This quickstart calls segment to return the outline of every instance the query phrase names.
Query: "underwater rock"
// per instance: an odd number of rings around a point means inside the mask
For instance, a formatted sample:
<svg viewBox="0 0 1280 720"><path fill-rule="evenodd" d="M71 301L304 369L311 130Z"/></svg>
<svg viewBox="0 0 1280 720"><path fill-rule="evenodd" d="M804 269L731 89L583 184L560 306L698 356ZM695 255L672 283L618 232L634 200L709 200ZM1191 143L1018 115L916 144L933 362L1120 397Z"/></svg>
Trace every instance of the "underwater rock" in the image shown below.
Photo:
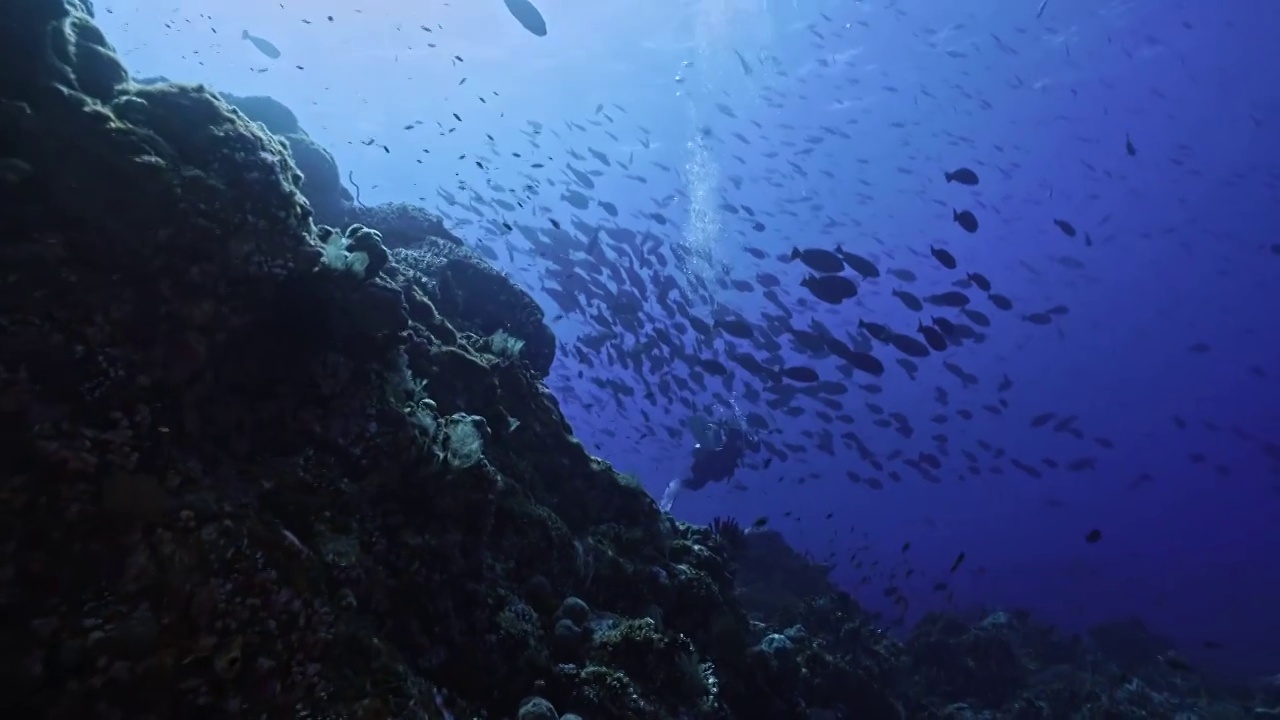
<svg viewBox="0 0 1280 720"><path fill-rule="evenodd" d="M1096 624L1088 629L1087 636L1100 650L1122 665L1136 666L1162 655L1174 649L1174 644L1169 638L1163 637L1153 632L1139 619L1135 617Z"/></svg>
<svg viewBox="0 0 1280 720"><path fill-rule="evenodd" d="M753 530L745 533L735 554L738 565L737 582L745 606L756 611L772 613L782 612L787 605L798 605L807 597L826 594L835 591L830 578L831 566L815 563L796 552L776 530Z"/></svg>
<svg viewBox="0 0 1280 720"><path fill-rule="evenodd" d="M357 223L376 228L381 232L389 248L415 248L429 238L436 238L446 240L456 245L463 246L463 240L447 229L442 218L415 205L393 202L370 206L352 205L348 208L347 222Z"/></svg>
<svg viewBox="0 0 1280 720"><path fill-rule="evenodd" d="M283 103L269 96L239 96L225 92L220 94L228 103L242 112L252 121L260 123L270 132L284 141L295 164L302 175L300 189L312 208L317 223L334 226L344 226L357 223L371 225L349 217L354 197L342 183L337 162L329 151L311 139L302 127L293 111Z"/></svg>
<svg viewBox="0 0 1280 720"><path fill-rule="evenodd" d="M263 124L269 132L279 136L305 135L295 114L283 103L269 96L240 96L225 92L218 93L225 101L245 114L249 119Z"/></svg>
<svg viewBox="0 0 1280 720"><path fill-rule="evenodd" d="M412 249L391 250L397 263L425 277L431 300L442 316L457 329L484 337L502 331L525 342L522 356L540 377L548 375L556 353L555 336L545 323L542 309L525 291L475 253L453 242L428 235Z"/></svg>
<svg viewBox="0 0 1280 720"><path fill-rule="evenodd" d="M328 151L316 143L307 135L298 133L281 136L287 144L290 154L302 176L300 190L314 210L317 223L341 225L357 222L349 220L352 196L341 181L336 161Z"/></svg>
<svg viewBox="0 0 1280 720"><path fill-rule="evenodd" d="M286 142L293 160L303 177L300 189L314 211L316 222L333 226L359 224L378 229L389 248L413 248L428 237L442 238L462 246L463 240L447 229L441 217L418 206L399 202L390 202L369 206L359 203L342 181L338 165L332 154L313 140L301 126L295 114L282 102L267 96L240 96L221 92L222 97L252 120L263 124L266 129Z"/></svg>

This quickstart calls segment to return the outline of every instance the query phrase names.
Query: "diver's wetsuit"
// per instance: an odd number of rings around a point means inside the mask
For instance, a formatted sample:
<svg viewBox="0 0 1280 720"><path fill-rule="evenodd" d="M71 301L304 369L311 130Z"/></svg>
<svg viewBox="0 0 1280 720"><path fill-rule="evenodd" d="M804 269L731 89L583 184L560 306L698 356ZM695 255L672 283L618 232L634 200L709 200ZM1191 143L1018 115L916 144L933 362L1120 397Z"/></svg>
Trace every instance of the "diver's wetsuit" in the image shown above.
<svg viewBox="0 0 1280 720"><path fill-rule="evenodd" d="M681 486L691 490L699 490L712 482L719 482L731 479L741 463L747 449L747 437L740 428L727 428L722 446L715 448L699 448L695 450L689 477L682 479Z"/></svg>
<svg viewBox="0 0 1280 720"><path fill-rule="evenodd" d="M713 482L720 482L730 480L742 464L743 457L748 450L755 452L761 449L761 443L757 438L747 435L741 428L720 426L723 433L723 441L717 445L696 446L689 476L672 480L666 489L659 503L660 508L664 511L671 510L681 490L687 489L696 491Z"/></svg>

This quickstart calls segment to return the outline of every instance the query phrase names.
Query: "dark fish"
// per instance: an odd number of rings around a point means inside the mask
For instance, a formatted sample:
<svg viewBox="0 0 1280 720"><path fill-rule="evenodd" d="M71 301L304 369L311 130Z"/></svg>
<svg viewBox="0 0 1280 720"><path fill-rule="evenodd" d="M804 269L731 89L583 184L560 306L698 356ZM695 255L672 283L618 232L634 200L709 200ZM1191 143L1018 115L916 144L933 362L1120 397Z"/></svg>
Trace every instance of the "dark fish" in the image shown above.
<svg viewBox="0 0 1280 720"><path fill-rule="evenodd" d="M990 281L983 274L971 272L966 277L983 292L990 292L992 288Z"/></svg>
<svg viewBox="0 0 1280 720"><path fill-rule="evenodd" d="M950 568L950 572L954 572L958 570L964 561L966 556L964 552L960 552Z"/></svg>
<svg viewBox="0 0 1280 720"><path fill-rule="evenodd" d="M245 29L242 33L242 39L250 41L259 52L271 59L278 59L281 55L280 50L272 43L260 37L254 36Z"/></svg>
<svg viewBox="0 0 1280 720"><path fill-rule="evenodd" d="M953 220L963 228L968 233L976 233L979 228L979 223L975 215L969 210L958 211L953 209Z"/></svg>
<svg viewBox="0 0 1280 720"><path fill-rule="evenodd" d="M782 375L787 378L796 382L811 383L819 381L819 376L817 372L811 368L804 366L793 366L785 368L782 372Z"/></svg>
<svg viewBox="0 0 1280 720"><path fill-rule="evenodd" d="M762 287L769 288L776 288L781 286L781 281L773 274L765 272L761 272L756 274L756 280Z"/></svg>
<svg viewBox="0 0 1280 720"><path fill-rule="evenodd" d="M956 269L958 263L953 255L946 250L930 246L930 252L935 259L947 269Z"/></svg>
<svg viewBox="0 0 1280 720"><path fill-rule="evenodd" d="M1067 237L1074 238L1077 234L1077 230L1070 222L1055 218L1053 221L1054 225L1058 227Z"/></svg>
<svg viewBox="0 0 1280 720"><path fill-rule="evenodd" d="M746 340L752 338L753 332L750 324L743 320L732 318L722 318L714 321L714 326L722 330L726 333L736 338Z"/></svg>
<svg viewBox="0 0 1280 720"><path fill-rule="evenodd" d="M897 298L909 309L918 313L923 310L923 304L919 298L913 294L909 292L901 290L893 290L892 295Z"/></svg>
<svg viewBox="0 0 1280 720"><path fill-rule="evenodd" d="M716 360L707 358L698 359L698 364L703 370L709 374L717 376L726 376L729 371L723 364Z"/></svg>
<svg viewBox="0 0 1280 720"><path fill-rule="evenodd" d="M834 252L821 249L807 249L802 251L798 248L793 248L789 258L793 261L798 260L817 273L832 274L841 272L844 268L844 261Z"/></svg>
<svg viewBox="0 0 1280 720"><path fill-rule="evenodd" d="M936 328L932 326L926 326L921 322L918 321L918 332L924 337L926 342L931 349L938 352L946 351L948 345L945 336Z"/></svg>
<svg viewBox="0 0 1280 720"><path fill-rule="evenodd" d="M799 284L804 287L816 298L829 304L838 305L846 300L857 296L857 286L852 280L840 275L810 275Z"/></svg>
<svg viewBox="0 0 1280 720"><path fill-rule="evenodd" d="M530 0L504 0L510 14L518 20L522 26L532 34L539 37L547 36L547 26L545 20L539 11Z"/></svg>
<svg viewBox="0 0 1280 720"><path fill-rule="evenodd" d="M1135 156L1137 152L1135 147L1131 140L1130 136L1126 133L1125 141L1125 145L1126 153L1130 156Z"/></svg>
<svg viewBox="0 0 1280 720"><path fill-rule="evenodd" d="M985 328L991 326L991 320L987 315L979 311L967 307L961 310L962 314L977 326Z"/></svg>
<svg viewBox="0 0 1280 720"><path fill-rule="evenodd" d="M944 172L945 181L949 183L954 182L969 186L975 186L979 184L979 177L975 171L966 167L962 167L950 172Z"/></svg>
<svg viewBox="0 0 1280 720"><path fill-rule="evenodd" d="M894 332L883 324L859 320L858 328L866 331L874 339L884 342L888 342Z"/></svg>
<svg viewBox="0 0 1280 720"><path fill-rule="evenodd" d="M913 337L895 333L889 340L889 344L904 354L913 357L920 358L929 357L930 351L926 345Z"/></svg>
<svg viewBox="0 0 1280 720"><path fill-rule="evenodd" d="M1088 544L1092 544L1096 543L1100 541L1102 537L1101 531L1097 529L1093 529L1085 536L1085 540Z"/></svg>
<svg viewBox="0 0 1280 720"><path fill-rule="evenodd" d="M944 307L961 308L967 306L970 301L967 295L960 291L956 290L952 290L929 295L924 298L924 302L932 305Z"/></svg>
<svg viewBox="0 0 1280 720"><path fill-rule="evenodd" d="M998 309L1007 311L1012 309L1013 305L1011 300L1007 297L1001 294L995 293L989 293L988 298Z"/></svg>
<svg viewBox="0 0 1280 720"><path fill-rule="evenodd" d="M846 251L837 245L835 251L841 258L846 265L864 278L872 279L880 276L880 270L873 262L866 258L857 254Z"/></svg>
<svg viewBox="0 0 1280 720"><path fill-rule="evenodd" d="M1046 425L1056 417L1056 413L1052 412L1047 412L1034 416L1030 422L1030 427L1034 428L1038 427L1042 427Z"/></svg>
<svg viewBox="0 0 1280 720"><path fill-rule="evenodd" d="M856 369L878 377L884 374L885 368L882 362L872 355L868 353L855 351L851 354L850 359L851 363Z"/></svg>

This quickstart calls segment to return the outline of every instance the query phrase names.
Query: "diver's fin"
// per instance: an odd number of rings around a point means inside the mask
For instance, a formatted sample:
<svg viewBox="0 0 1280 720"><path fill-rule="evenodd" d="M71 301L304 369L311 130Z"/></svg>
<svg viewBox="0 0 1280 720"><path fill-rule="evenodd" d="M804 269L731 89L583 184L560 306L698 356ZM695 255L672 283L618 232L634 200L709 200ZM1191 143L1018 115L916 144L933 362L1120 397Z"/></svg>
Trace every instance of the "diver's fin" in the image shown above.
<svg viewBox="0 0 1280 720"><path fill-rule="evenodd" d="M683 482L678 478L671 481L664 493L660 502L660 509L664 512L669 512L674 504L676 498L683 486Z"/></svg>

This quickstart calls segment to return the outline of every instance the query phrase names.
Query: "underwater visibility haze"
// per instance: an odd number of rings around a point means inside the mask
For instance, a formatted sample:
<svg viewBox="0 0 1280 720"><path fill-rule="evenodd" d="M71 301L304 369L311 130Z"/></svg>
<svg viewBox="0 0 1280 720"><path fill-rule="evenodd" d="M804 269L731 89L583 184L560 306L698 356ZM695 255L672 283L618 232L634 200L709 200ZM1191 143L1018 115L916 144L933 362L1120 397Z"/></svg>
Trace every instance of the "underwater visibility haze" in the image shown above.
<svg viewBox="0 0 1280 720"><path fill-rule="evenodd" d="M382 267L409 267L425 234L463 246L532 299L542 312L498 292L468 298L457 273L421 292L473 347L528 363L587 452L635 480L675 518L741 544L739 534L779 536L868 612L866 624L900 640L944 614L973 624L1004 610L1125 654L1118 671L1173 695L1193 697L1215 683L1280 706L1280 283L1280 89L1271 70L1280 4L1258 0L1189 1L631 0L386 0L93 2L93 19L138 84L201 83L286 142L314 216L326 262L375 278ZM506 437L475 404L489 383L445 368L458 382L456 407L433 394L447 381L418 377L415 423L452 439L439 452L453 465L519 474L460 446L459 436L497 449ZM894 695L903 717L1174 717L1174 711L1022 715L992 699L993 715L931 714ZM322 558L335 551L287 522L312 523L319 512L290 502L274 511L301 554ZM451 316L488 303L544 325L464 323ZM882 717L878 713L806 697L809 717ZM560 712L593 705L551 683L511 691L553 697ZM735 666L694 639L694 677ZM474 504L443 502L434 513L492 523ZM1162 686L1143 673L1148 661L1174 677ZM382 234L375 240L343 229L356 221ZM353 462L342 471L354 483L370 466ZM9 0L9 5L62 6L61 0ZM452 702L437 689L426 717ZM513 664L521 652L494 640ZM432 631L396 624L409 637Z"/></svg>

